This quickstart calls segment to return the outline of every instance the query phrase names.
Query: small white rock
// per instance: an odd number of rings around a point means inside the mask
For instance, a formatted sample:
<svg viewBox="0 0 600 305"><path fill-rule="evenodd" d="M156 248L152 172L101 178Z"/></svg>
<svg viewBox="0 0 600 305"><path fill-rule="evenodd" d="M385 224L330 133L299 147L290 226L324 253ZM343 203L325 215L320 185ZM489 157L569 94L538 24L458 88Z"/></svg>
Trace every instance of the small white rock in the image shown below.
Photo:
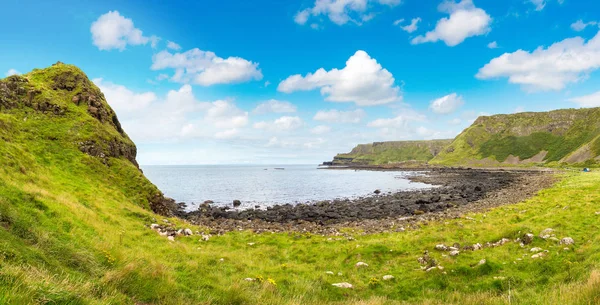
<svg viewBox="0 0 600 305"><path fill-rule="evenodd" d="M150 227L151 229L155 230L159 228L159 225L157 224L151 224Z"/></svg>
<svg viewBox="0 0 600 305"><path fill-rule="evenodd" d="M486 262L486 259L483 259L479 261L478 266L486 264L487 260Z"/></svg>
<svg viewBox="0 0 600 305"><path fill-rule="evenodd" d="M255 279L253 278L246 278L243 280L251 282L255 281Z"/></svg>
<svg viewBox="0 0 600 305"><path fill-rule="evenodd" d="M337 274L338 276L342 276L343 275L342 272L338 272Z"/></svg>
<svg viewBox="0 0 600 305"><path fill-rule="evenodd" d="M326 271L325 273L329 275L334 275L334 272L330 271Z"/></svg>
<svg viewBox="0 0 600 305"><path fill-rule="evenodd" d="M546 228L548 229L544 229L539 235L541 237L545 239L544 236L546 236L550 237L551 236L549 235L555 231L551 228Z"/></svg>
<svg viewBox="0 0 600 305"><path fill-rule="evenodd" d="M209 235L202 234L201 239L203 241L209 241L209 240L211 236Z"/></svg>
<svg viewBox="0 0 600 305"><path fill-rule="evenodd" d="M394 279L394 276L390 275L384 275L383 278L383 280L387 281L390 280Z"/></svg>
<svg viewBox="0 0 600 305"><path fill-rule="evenodd" d="M426 272L429 272L433 270L438 269L438 267L431 267L427 269L426 268Z"/></svg>
<svg viewBox="0 0 600 305"><path fill-rule="evenodd" d="M460 251L456 250L454 250L450 252L449 255L452 256L458 256L460 253Z"/></svg>
<svg viewBox="0 0 600 305"><path fill-rule="evenodd" d="M193 233L191 229L187 228L185 229L184 229L183 233L185 234L183 235L189 236L193 235Z"/></svg>
<svg viewBox="0 0 600 305"><path fill-rule="evenodd" d="M443 244L439 244L435 246L435 249L441 251L447 251L448 249L449 248L445 245Z"/></svg>
<svg viewBox="0 0 600 305"><path fill-rule="evenodd" d="M331 285L339 288L349 289L353 288L353 285L352 284L345 282L341 282L343 283L335 283Z"/></svg>
<svg viewBox="0 0 600 305"><path fill-rule="evenodd" d="M475 251L480 250L484 247L479 243L473 245L473 250Z"/></svg>
<svg viewBox="0 0 600 305"><path fill-rule="evenodd" d="M571 245L575 243L573 239L574 238L569 237L565 237L561 239L560 244L563 245Z"/></svg>
<svg viewBox="0 0 600 305"><path fill-rule="evenodd" d="M368 267L369 265L363 262L359 262L354 265L357 267Z"/></svg>
<svg viewBox="0 0 600 305"><path fill-rule="evenodd" d="M175 240L174 236L169 236L167 237L169 241L175 241Z"/></svg>
<svg viewBox="0 0 600 305"><path fill-rule="evenodd" d="M256 244L252 242L247 244L249 245L247 246L252 246Z"/></svg>
<svg viewBox="0 0 600 305"><path fill-rule="evenodd" d="M542 249L538 247L533 247L535 248L531 248L530 251L531 252L535 253L540 252L543 250L544 249Z"/></svg>

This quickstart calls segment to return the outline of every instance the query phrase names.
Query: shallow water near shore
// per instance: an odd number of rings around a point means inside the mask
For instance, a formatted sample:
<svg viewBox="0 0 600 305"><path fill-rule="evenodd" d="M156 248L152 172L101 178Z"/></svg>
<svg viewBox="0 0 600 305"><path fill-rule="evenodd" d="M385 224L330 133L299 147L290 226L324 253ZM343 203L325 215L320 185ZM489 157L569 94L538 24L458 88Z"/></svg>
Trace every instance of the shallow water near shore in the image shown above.
<svg viewBox="0 0 600 305"><path fill-rule="evenodd" d="M169 197L173 198L178 202L186 202L188 211L195 210L203 201L212 200L216 206L231 206L233 200L240 200L242 204L241 208L253 208L257 205L264 207L288 203L293 204L340 198L353 198L372 195L377 188L383 192L392 192L431 188L428 184L412 182L406 179L410 176L420 174L413 172L391 171L367 171L318 169L316 165L207 165L205 166L142 166L145 175Z"/></svg>

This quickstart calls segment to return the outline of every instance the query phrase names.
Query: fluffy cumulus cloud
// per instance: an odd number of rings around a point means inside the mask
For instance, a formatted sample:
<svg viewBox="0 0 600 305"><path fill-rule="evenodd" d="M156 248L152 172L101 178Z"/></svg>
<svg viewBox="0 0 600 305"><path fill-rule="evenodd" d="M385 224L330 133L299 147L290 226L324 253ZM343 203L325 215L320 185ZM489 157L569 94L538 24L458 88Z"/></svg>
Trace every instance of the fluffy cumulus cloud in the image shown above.
<svg viewBox="0 0 600 305"><path fill-rule="evenodd" d="M280 113L292 113L297 111L297 107L291 103L286 101L280 101L273 99L262 103L257 106L253 111L254 114Z"/></svg>
<svg viewBox="0 0 600 305"><path fill-rule="evenodd" d="M567 84L577 82L587 78L589 73L600 68L600 31L595 37L586 42L582 37L569 38L545 48L541 46L531 52L521 50L511 53L506 53L492 60L478 71L477 78L482 79L507 78L510 83L522 85L527 91L562 90Z"/></svg>
<svg viewBox="0 0 600 305"><path fill-rule="evenodd" d="M421 22L421 18L416 17L418 18L413 18L410 23L410 24L405 25L401 25L404 21L404 19L396 20L393 25L400 26L401 29L409 33L412 33L418 29L418 23Z"/></svg>
<svg viewBox="0 0 600 305"><path fill-rule="evenodd" d="M228 139L239 136L240 129L249 124L249 114L236 106L233 100L220 100L209 102L200 101L195 98L192 87L186 84L177 90L171 90L163 97L158 97L154 92L135 92L121 85L111 83L102 79L93 79L94 83L102 90L108 102L120 118L122 124L134 141L143 144L170 141L183 141L196 138L217 139Z"/></svg>
<svg viewBox="0 0 600 305"><path fill-rule="evenodd" d="M600 107L600 91L588 95L569 99L569 101L573 102L577 104L582 107Z"/></svg>
<svg viewBox="0 0 600 305"><path fill-rule="evenodd" d="M99 17L96 21L92 23L90 31L92 35L93 44L101 50L108 50L115 49L124 50L127 45L144 45L150 43L154 48L159 39L157 36L144 36L142 31L134 26L134 24L132 20L123 16L117 11L109 11L109 12Z"/></svg>
<svg viewBox="0 0 600 305"><path fill-rule="evenodd" d="M440 19L437 23L435 29L423 35L415 37L412 41L413 44L418 44L432 42L443 41L449 46L455 46L461 43L469 37L484 35L491 30L490 25L493 19L483 9L475 7L472 0L463 0L457 3L452 0L446 0L437 8L442 12L449 13L449 17Z"/></svg>
<svg viewBox="0 0 600 305"><path fill-rule="evenodd" d="M15 69L12 69L12 68L8 70L5 74L5 76L9 76L16 75L20 75L21 73Z"/></svg>
<svg viewBox="0 0 600 305"><path fill-rule="evenodd" d="M395 102L401 100L401 95L400 88L395 85L395 80L392 74L381 66L376 60L372 58L364 51L357 51L354 55L347 60L346 65L343 69L334 69L327 71L322 68L318 69L315 73L308 73L305 77L299 74L290 76L279 84L278 91L286 93L291 93L297 91L307 91L316 89L320 89L321 94L325 96L327 101L336 102L353 102L360 106L369 106L385 104Z"/></svg>
<svg viewBox="0 0 600 305"><path fill-rule="evenodd" d="M321 110L317 112L312 120L325 122L330 123L354 123L352 124L360 123L362 119L366 116L366 112L362 109L358 109L351 111L343 111L332 109L334 110Z"/></svg>
<svg viewBox="0 0 600 305"><path fill-rule="evenodd" d="M442 114L447 114L455 112L459 108L464 105L464 101L462 96L457 95L456 93L453 93L434 100L430 104L429 109L435 113Z"/></svg>
<svg viewBox="0 0 600 305"><path fill-rule="evenodd" d="M488 43L487 47L491 49L494 49L498 48L498 45L496 41L495 41Z"/></svg>
<svg viewBox="0 0 600 305"><path fill-rule="evenodd" d="M157 96L153 92L135 93L124 86L105 81L101 78L97 78L92 81L99 87L114 110L119 114L129 114L134 111L146 108L152 103L158 100Z"/></svg>
<svg viewBox="0 0 600 305"><path fill-rule="evenodd" d="M303 126L304 124L303 120L299 117L295 116L283 116L271 122L263 121L254 124L254 129L262 129L272 131L274 132L289 131L295 130Z"/></svg>
<svg viewBox="0 0 600 305"><path fill-rule="evenodd" d="M321 16L325 16L332 22L338 25L343 25L351 22L359 25L375 17L375 13L368 11L377 6L388 6L392 7L401 3L401 0L316 0L311 8L304 9L296 13L294 20L297 24L304 25L312 18L318 19ZM310 25L314 28L318 28L318 24L313 23Z"/></svg>
<svg viewBox="0 0 600 305"><path fill-rule="evenodd" d="M571 24L571 28L574 30L579 32L584 30L589 26L595 26L599 24L596 21L584 22L581 19Z"/></svg>
<svg viewBox="0 0 600 305"><path fill-rule="evenodd" d="M214 53L209 51L203 51L196 48L182 53L171 53L165 50L158 53L153 56L152 70L174 69L176 73L171 77L171 81L187 83L189 82L203 86L209 86L217 84L222 84L239 83L254 80L261 80L263 76L258 64L239 57L235 57L221 58Z"/></svg>

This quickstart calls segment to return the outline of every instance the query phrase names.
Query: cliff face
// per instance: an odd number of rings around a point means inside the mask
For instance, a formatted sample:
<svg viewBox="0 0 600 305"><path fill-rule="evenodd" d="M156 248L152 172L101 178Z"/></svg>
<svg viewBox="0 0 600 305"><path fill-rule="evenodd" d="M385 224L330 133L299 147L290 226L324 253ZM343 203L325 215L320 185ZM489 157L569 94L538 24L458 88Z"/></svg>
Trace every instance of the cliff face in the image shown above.
<svg viewBox="0 0 600 305"><path fill-rule="evenodd" d="M103 94L79 68L59 62L47 69L36 69L27 74L10 76L0 81L0 134L3 143L0 143L0 152L4 153L4 157L0 159L0 163L18 165L20 171L26 172L28 167L43 166L55 167L57 170L66 171L83 164L82 173L92 170L98 164L102 164L109 175L127 177L125 190L138 199L138 204L167 215L173 203L163 197L160 191L145 178L139 169L136 160L137 149L135 145L123 130L115 113L108 104Z"/></svg>
<svg viewBox="0 0 600 305"><path fill-rule="evenodd" d="M429 163L435 164L458 165L481 165L485 166L502 165L564 163L580 163L593 164L600 160L600 108L588 109L565 109L547 112L533 113L534 112L505 115L499 115L480 117L468 128L458 135L452 143Z"/></svg>
<svg viewBox="0 0 600 305"><path fill-rule="evenodd" d="M380 165L398 163L425 163L434 157L448 145L450 144L452 140L430 140L428 141L404 141L382 142L376 142L368 144L361 144L355 147L350 153L344 154L339 154L335 156L333 161L326 163L332 165Z"/></svg>

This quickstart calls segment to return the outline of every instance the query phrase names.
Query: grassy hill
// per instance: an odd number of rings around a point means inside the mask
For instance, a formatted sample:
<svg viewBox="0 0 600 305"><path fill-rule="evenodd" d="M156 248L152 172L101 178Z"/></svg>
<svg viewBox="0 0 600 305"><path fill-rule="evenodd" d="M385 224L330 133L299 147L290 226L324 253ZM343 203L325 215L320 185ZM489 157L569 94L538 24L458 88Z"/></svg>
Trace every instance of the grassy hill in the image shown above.
<svg viewBox="0 0 600 305"><path fill-rule="evenodd" d="M121 128L116 117L99 91L78 68L68 65L58 64L49 68L0 80L0 304L401 304L597 304L600 300L600 234L598 228L600 173L564 175L563 181L525 202L462 218L420 224L420 228L397 232L384 233L369 235L348 231L354 238L295 233L257 234L246 231L232 232L203 241L198 234L181 236L171 242L148 227L154 222L209 233L207 229L189 225L177 219L158 216L152 210L164 213L165 199L137 168L135 161L135 147ZM522 248L516 241L478 251L465 251L455 258L433 250L436 244L468 244L494 242L502 238L516 239L529 231L536 235L549 226L557 237L571 236L575 245L560 245L553 240L536 237L531 245ZM445 270L422 271L417 260L426 248ZM542 259L531 258L530 246L548 250ZM340 289L330 284L349 281L354 289ZM395 280L383 281L382 275L395 275ZM357 261L367 262L368 267L356 268Z"/></svg>
<svg viewBox="0 0 600 305"><path fill-rule="evenodd" d="M453 142L429 163L435 164L452 165L477 165L490 166L497 165L540 164L544 165L562 163L590 165L595 165L600 159L600 108L590 108L588 109L566 109L536 113L530 112L506 115L497 115L480 117L468 128L455 138Z"/></svg>
<svg viewBox="0 0 600 305"><path fill-rule="evenodd" d="M404 141L378 142L367 144L361 144L352 149L350 153L337 155L332 162L335 165L377 165L415 161L420 163L424 163L430 160L452 142L452 140L429 140L427 141Z"/></svg>

